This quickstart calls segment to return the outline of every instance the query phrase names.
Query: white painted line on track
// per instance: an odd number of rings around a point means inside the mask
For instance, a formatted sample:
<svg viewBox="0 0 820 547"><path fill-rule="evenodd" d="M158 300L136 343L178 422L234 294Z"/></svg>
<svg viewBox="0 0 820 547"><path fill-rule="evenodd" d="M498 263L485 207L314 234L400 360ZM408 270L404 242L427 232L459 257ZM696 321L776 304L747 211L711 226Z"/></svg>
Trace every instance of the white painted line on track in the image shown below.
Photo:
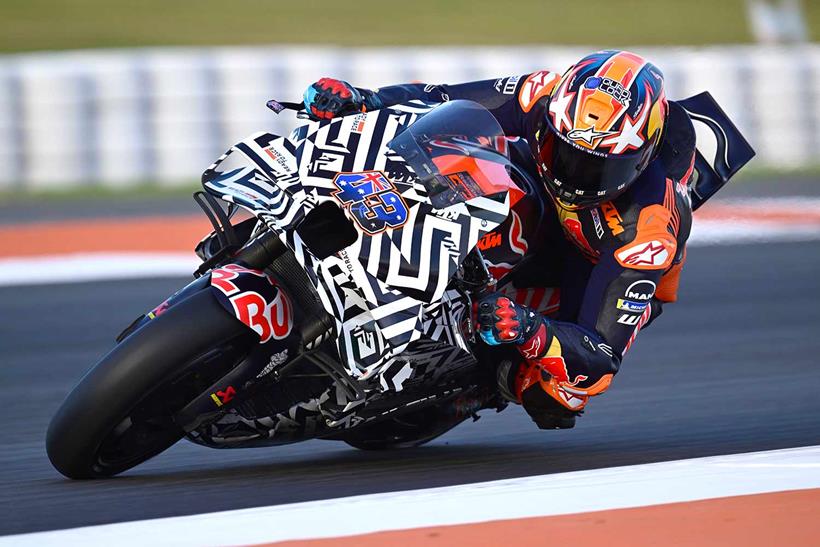
<svg viewBox="0 0 820 547"><path fill-rule="evenodd" d="M0 537L0 547L113 545L122 546L167 545L184 546L253 544L298 539L325 538L393 530L578 513L782 491L820 488L820 446L808 447L555 474L412 491L386 493L274 506Z"/></svg>

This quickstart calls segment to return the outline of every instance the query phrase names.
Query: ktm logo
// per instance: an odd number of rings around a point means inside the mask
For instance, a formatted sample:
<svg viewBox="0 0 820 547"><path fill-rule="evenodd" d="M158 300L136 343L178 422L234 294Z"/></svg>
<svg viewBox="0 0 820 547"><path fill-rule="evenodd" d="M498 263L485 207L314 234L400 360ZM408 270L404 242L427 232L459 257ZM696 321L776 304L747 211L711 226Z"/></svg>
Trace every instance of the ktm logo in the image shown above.
<svg viewBox="0 0 820 547"><path fill-rule="evenodd" d="M502 243L502 238L500 233L488 233L479 240L477 246L481 251L485 251L492 248L500 246Z"/></svg>
<svg viewBox="0 0 820 547"><path fill-rule="evenodd" d="M601 208L609 228L613 236L615 236L625 231L621 225L622 220L615 206L611 202L607 202L601 205Z"/></svg>

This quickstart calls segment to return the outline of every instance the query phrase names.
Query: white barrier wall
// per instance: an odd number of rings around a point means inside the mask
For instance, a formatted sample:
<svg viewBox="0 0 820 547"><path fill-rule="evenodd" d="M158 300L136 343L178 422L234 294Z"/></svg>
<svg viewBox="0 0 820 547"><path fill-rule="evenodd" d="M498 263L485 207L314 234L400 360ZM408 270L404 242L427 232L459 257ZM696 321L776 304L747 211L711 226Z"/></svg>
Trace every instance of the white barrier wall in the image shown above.
<svg viewBox="0 0 820 547"><path fill-rule="evenodd" d="M257 130L286 133L294 123L293 114L274 115L264 107L266 99L299 100L305 87L323 75L340 77L364 88L416 80L434 83L451 83L525 73L544 68L561 71L592 48L561 47L387 48L268 47L222 47L58 52L0 56L0 189L19 188L38 189L84 185L131 186L150 181L168 185L194 181L206 166L234 142ZM758 151L757 166L791 168L816 164L820 149L820 45L811 44L791 47L747 46L693 48L633 48L656 63L667 75L668 96L675 99L709 89Z"/></svg>

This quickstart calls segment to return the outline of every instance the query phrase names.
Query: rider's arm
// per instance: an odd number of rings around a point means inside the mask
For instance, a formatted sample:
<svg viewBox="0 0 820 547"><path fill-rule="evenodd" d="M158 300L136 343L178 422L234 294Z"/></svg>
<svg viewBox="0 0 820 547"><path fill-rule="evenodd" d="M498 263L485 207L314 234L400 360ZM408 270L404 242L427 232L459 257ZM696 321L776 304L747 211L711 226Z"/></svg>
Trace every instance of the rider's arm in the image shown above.
<svg viewBox="0 0 820 547"><path fill-rule="evenodd" d="M370 111L403 103L413 100L420 100L433 103L459 99L471 100L480 103L496 117L506 135L526 137L534 132L533 128L543 117L535 103L545 102L554 85L560 80L560 75L547 71L541 71L530 74L450 85L430 85L422 83L413 83L390 86L375 90L356 88L346 82L325 77L308 87L304 96L305 108L313 119L326 119L361 111Z"/></svg>
<svg viewBox="0 0 820 547"><path fill-rule="evenodd" d="M553 321L544 319L544 327L540 330L541 340L533 339L519 348L525 359L547 370L552 378L541 382L542 389L570 410L579 410L584 407L589 397L603 393L609 386L614 374L618 372L622 359L640 329L660 313L660 301L654 298L655 289L663 275L663 270L636 270L622 267L615 258L614 248L593 268L582 298L578 316L572 321ZM537 358L533 348L545 348ZM530 372L536 374L536 368Z"/></svg>
<svg viewBox="0 0 820 547"><path fill-rule="evenodd" d="M676 185L668 180L661 200L653 204L635 204L634 222L625 223L623 236L600 249L599 261L592 267L586 284L576 287L570 282L561 287L561 311L557 322L545 319L537 334L519 346L519 350L530 365L517 387L517 398L532 384L539 383L545 392L570 410L581 410L590 396L598 395L607 389L623 358L640 330L661 313L661 303L675 301L679 276L685 256L684 250L691 220L689 201L676 190ZM583 271L585 259L579 255L566 265L571 270ZM539 367L547 370L552 377L543 380Z"/></svg>
<svg viewBox="0 0 820 547"><path fill-rule="evenodd" d="M527 128L525 121L528 114L539 99L546 97L560 78L559 74L547 71L541 71L530 74L457 84L432 85L421 83L404 84L381 88L375 91L383 106L391 106L413 100L421 100L431 102L442 102L450 100L464 99L477 102L489 110L497 118L507 136L527 136Z"/></svg>

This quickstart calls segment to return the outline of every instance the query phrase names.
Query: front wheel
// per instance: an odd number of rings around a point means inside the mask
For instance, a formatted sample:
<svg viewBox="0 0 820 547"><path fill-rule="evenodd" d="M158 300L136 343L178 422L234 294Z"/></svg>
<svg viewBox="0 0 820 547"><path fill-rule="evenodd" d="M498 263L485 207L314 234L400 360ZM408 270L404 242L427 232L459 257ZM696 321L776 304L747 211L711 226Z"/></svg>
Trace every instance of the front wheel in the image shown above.
<svg viewBox="0 0 820 547"><path fill-rule="evenodd" d="M255 342L254 335L241 323L223 309L208 290L203 290L176 304L129 336L109 353L82 378L57 411L48 428L46 446L49 459L59 472L73 480L110 477L133 467L164 451L183 437L184 431L174 423L172 416L242 359Z"/></svg>

